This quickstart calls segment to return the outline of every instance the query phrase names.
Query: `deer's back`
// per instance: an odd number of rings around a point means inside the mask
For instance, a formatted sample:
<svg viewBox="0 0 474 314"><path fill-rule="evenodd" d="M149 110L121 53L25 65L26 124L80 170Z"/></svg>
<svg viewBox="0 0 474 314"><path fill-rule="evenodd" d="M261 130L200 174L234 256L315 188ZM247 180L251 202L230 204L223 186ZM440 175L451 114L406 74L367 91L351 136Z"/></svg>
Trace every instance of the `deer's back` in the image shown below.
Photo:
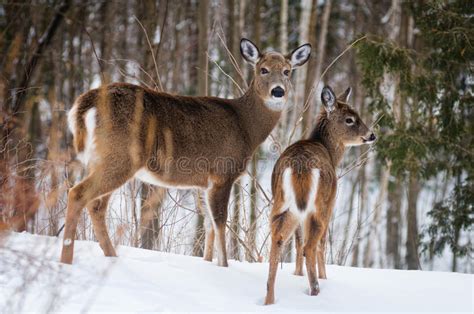
<svg viewBox="0 0 474 314"><path fill-rule="evenodd" d="M118 83L91 90L79 97L74 106L70 118L74 124L71 128L75 137L80 137L80 132L87 133L87 115L94 114L94 148L99 158L136 163L138 168L146 168L158 175L167 174L171 175L169 184L174 184L180 181L198 180L201 184L211 175L220 175L225 172L236 175L244 169L244 160L252 154L252 150L247 144L247 136L239 122L239 118L232 101L213 97L188 97L161 93L132 84ZM78 144L75 148L80 152L86 148ZM196 175L196 169L201 173Z"/></svg>

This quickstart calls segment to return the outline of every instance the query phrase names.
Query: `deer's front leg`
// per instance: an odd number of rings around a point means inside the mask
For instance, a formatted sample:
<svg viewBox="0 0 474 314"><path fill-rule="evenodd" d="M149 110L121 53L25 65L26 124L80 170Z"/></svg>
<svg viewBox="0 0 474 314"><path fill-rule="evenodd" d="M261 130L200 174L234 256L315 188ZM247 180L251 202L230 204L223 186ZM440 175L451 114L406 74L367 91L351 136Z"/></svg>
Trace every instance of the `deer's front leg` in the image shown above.
<svg viewBox="0 0 474 314"><path fill-rule="evenodd" d="M228 266L226 250L225 230L227 218L227 211L228 203L232 185L232 182L227 182L224 184L215 184L207 193L208 206L210 208L213 220L214 234L215 234L218 257L218 266L226 267Z"/></svg>

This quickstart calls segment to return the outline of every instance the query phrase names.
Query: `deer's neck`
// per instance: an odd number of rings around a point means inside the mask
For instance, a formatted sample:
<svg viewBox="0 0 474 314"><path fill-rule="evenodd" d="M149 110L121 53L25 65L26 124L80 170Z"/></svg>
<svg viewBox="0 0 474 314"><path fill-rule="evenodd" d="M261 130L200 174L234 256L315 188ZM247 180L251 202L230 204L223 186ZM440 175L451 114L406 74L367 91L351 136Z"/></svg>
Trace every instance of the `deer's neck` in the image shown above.
<svg viewBox="0 0 474 314"><path fill-rule="evenodd" d="M282 112L273 111L267 108L262 98L256 93L254 81L252 81L248 90L242 97L234 100L236 110L239 114L243 129L246 130L249 140L249 144L253 150L266 139L278 122Z"/></svg>
<svg viewBox="0 0 474 314"><path fill-rule="evenodd" d="M343 143L335 136L333 130L331 130L326 112L323 112L318 116L316 125L314 129L309 138L309 139L320 143L325 146L329 153L333 166L336 167L340 164L345 150Z"/></svg>

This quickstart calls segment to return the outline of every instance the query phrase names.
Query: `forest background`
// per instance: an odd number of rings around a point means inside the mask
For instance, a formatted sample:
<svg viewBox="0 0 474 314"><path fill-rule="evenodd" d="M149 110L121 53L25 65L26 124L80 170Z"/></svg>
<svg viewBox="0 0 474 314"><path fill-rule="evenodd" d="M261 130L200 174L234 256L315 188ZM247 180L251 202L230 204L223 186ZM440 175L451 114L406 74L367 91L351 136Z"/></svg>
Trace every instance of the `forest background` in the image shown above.
<svg viewBox="0 0 474 314"><path fill-rule="evenodd" d="M248 37L262 49L272 49L286 53L308 41L313 47L311 61L293 74L293 88L287 110L272 134L258 150L245 175L234 184L229 211L228 245L230 258L252 262L265 260L268 255L269 238L268 217L271 204L270 177L274 162L288 145L306 136L313 125L320 108L319 92L326 83L339 93L351 86L353 90L351 103L361 114L362 119L375 128L379 140L371 147L357 147L349 149L340 168L337 201L330 227L327 259L329 263L365 267L446 270L472 273L474 208L473 163L473 113L474 7L470 1L262 0L206 0L82 1L75 0L0 1L0 228L61 237L68 189L84 175L84 169L75 159L65 118L76 97L88 90L113 81L131 82L165 92L189 95L209 95L231 98L238 97L246 88L253 71L240 57L239 38ZM118 244L183 254L203 255L203 196L197 191L167 190L132 181L115 193L108 212L107 221L112 238ZM84 210L78 233L78 239L94 239L90 221ZM285 261L295 260L291 245L285 255Z"/></svg>

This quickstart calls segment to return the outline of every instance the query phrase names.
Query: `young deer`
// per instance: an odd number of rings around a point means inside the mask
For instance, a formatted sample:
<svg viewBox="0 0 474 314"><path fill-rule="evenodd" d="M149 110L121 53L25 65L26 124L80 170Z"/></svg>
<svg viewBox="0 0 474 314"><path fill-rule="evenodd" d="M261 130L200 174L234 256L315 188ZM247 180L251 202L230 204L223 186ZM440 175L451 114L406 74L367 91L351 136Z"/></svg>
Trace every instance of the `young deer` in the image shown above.
<svg viewBox="0 0 474 314"><path fill-rule="evenodd" d="M325 237L335 200L337 185L336 168L342 159L345 147L371 143L375 141L375 136L361 120L358 114L347 103L351 91L349 87L338 99L330 87L324 87L321 96L324 107L317 118L316 125L309 139L299 141L288 147L282 154L276 163L272 175L272 190L274 202L271 214L271 231L272 239L268 280L267 285L266 305L274 303L274 286L278 263L282 248L296 230L296 238L297 258L295 274L302 275L303 253L305 257L311 295L316 295L320 292L316 272L316 257L318 261L319 278L326 278L325 263ZM300 240L304 234L304 247Z"/></svg>
<svg viewBox="0 0 474 314"><path fill-rule="evenodd" d="M87 206L93 224L94 232L106 256L117 256L106 230L105 216L108 201L112 192L134 177L146 182L164 187L183 188L199 188L206 191L208 210L205 214L210 221L206 230L205 259L212 262L215 233L217 237L218 266L227 266L225 239L225 228L229 196L233 182L242 174L255 149L262 143L276 125L287 100L290 87L290 74L293 69L304 64L310 56L311 46L307 44L299 47L287 56L274 52L261 53L251 41L242 38L240 46L244 59L254 66L254 77L247 92L239 99L224 99L213 97L187 97L158 92L131 84L117 83L88 91L77 99L69 114L68 121L74 137L74 146L79 156L87 166L88 176L69 191L61 263L72 263L74 242L79 214Z"/></svg>

